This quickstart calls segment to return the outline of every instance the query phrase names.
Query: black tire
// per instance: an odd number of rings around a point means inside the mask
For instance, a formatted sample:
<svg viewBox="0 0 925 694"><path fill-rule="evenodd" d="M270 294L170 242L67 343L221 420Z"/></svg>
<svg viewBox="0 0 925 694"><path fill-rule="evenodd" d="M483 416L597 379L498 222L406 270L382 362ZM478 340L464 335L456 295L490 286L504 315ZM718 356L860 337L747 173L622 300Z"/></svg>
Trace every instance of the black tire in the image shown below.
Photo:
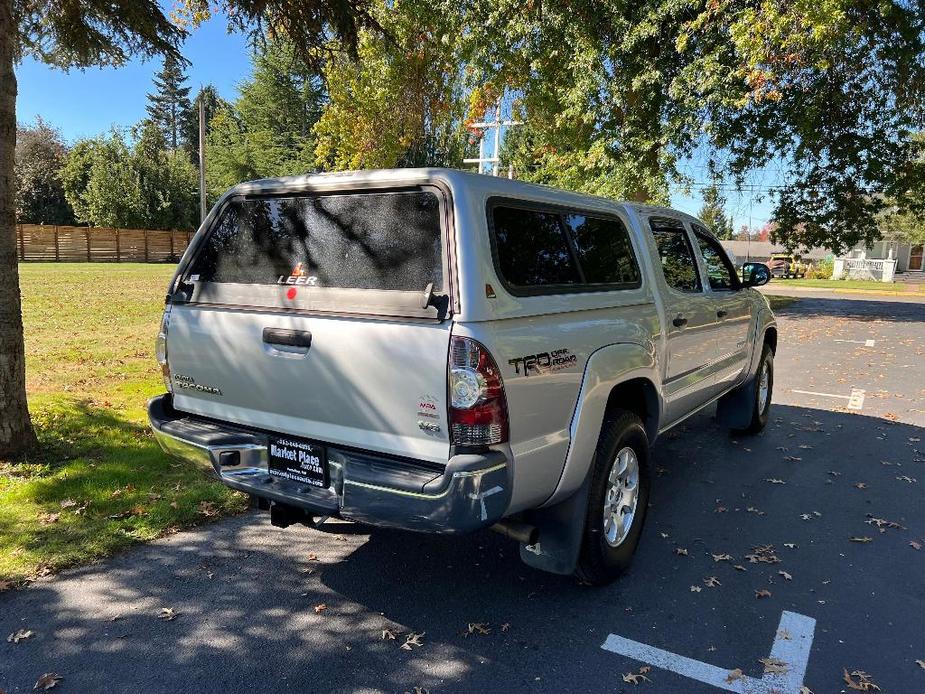
<svg viewBox="0 0 925 694"><path fill-rule="evenodd" d="M769 419L769 414L773 393L774 367L773 363L774 354L769 345L764 343L761 358L755 378L754 396L752 406L752 416L749 425L743 429L732 430L735 434L752 435L759 433L765 428ZM762 372L767 368L768 384L767 397L762 401L761 388Z"/></svg>
<svg viewBox="0 0 925 694"><path fill-rule="evenodd" d="M592 477L589 492L589 502L582 539L582 545L575 576L582 582L597 586L609 584L627 569L637 546L646 515L651 484L649 465L649 442L640 418L629 411L619 411L605 425L598 443L592 463ZM638 465L638 489L634 516L624 538L617 546L612 546L605 537L604 506L610 484L609 477L618 455L625 448L631 448Z"/></svg>

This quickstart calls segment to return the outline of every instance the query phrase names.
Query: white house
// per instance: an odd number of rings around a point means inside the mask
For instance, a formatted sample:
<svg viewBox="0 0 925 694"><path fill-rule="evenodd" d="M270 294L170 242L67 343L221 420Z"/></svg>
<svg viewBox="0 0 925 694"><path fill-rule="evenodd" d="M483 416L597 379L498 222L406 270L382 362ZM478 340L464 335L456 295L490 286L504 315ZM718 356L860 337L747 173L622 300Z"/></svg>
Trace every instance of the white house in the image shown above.
<svg viewBox="0 0 925 694"><path fill-rule="evenodd" d="M897 279L897 275L904 275L901 279L917 280L925 277L922 273L925 268L925 249L921 243L916 245L895 241L881 240L868 247L859 246L849 251L847 255L834 259L833 278L870 279L886 282L891 282Z"/></svg>

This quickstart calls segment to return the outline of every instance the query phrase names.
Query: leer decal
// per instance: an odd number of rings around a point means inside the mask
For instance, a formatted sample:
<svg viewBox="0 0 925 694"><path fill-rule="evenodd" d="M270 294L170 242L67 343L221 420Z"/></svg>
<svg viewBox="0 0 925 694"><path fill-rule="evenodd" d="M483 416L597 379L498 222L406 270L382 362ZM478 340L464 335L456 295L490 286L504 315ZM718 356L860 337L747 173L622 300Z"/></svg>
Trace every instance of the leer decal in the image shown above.
<svg viewBox="0 0 925 694"><path fill-rule="evenodd" d="M303 262L299 262L293 269L289 276L280 275L276 284L285 285L297 285L316 286L319 280L317 276L308 276L305 270Z"/></svg>

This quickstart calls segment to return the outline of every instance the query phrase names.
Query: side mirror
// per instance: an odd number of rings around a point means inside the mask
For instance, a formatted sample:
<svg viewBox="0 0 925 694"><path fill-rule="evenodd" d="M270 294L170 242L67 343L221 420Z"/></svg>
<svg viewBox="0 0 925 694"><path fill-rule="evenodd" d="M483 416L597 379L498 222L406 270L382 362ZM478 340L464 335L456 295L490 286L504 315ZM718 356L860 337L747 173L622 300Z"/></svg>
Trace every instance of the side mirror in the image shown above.
<svg viewBox="0 0 925 694"><path fill-rule="evenodd" d="M764 285L770 281L771 277L770 269L766 264L762 263L749 262L742 265L742 283L744 287L756 287Z"/></svg>

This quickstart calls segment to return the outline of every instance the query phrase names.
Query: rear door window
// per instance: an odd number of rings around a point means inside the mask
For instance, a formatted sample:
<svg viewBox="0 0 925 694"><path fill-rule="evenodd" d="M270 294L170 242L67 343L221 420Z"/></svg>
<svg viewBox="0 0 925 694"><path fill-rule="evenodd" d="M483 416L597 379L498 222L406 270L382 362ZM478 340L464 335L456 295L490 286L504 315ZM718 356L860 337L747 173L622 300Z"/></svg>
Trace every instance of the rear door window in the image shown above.
<svg viewBox="0 0 925 694"><path fill-rule="evenodd" d="M665 279L668 286L680 292L693 293L702 291L695 256L683 224L677 219L654 217L649 220L650 228L655 240Z"/></svg>

